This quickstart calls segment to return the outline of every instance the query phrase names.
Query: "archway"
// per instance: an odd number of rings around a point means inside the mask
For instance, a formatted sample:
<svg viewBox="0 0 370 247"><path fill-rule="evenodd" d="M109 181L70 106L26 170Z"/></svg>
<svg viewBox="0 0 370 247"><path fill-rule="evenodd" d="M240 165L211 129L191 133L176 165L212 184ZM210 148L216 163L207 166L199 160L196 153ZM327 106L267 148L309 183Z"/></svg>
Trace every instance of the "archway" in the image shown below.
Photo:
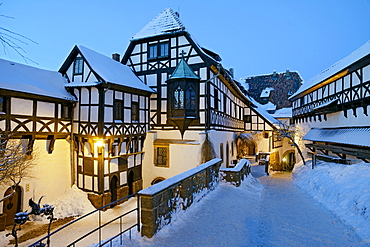
<svg viewBox="0 0 370 247"><path fill-rule="evenodd" d="M113 202L117 200L118 199L117 196L118 180L117 176L115 175L111 178L110 183L110 188L111 198L111 202Z"/></svg>
<svg viewBox="0 0 370 247"><path fill-rule="evenodd" d="M20 186L16 186L14 190L12 189L14 188L10 187L5 191L4 196L5 197L9 195L14 192L14 194L10 196L3 201L3 213L6 214L6 226L13 225L14 221L15 214L19 212L21 212L22 198L22 190Z"/></svg>
<svg viewBox="0 0 370 247"><path fill-rule="evenodd" d="M134 172L131 170L128 175L128 181L127 179L128 183L129 191L129 195L132 195L134 192L133 183L134 185Z"/></svg>
<svg viewBox="0 0 370 247"><path fill-rule="evenodd" d="M154 179L151 183L151 185L153 185L157 183L161 182L165 180L166 179L162 177L158 177Z"/></svg>
<svg viewBox="0 0 370 247"><path fill-rule="evenodd" d="M237 148L237 152L238 158L243 158L247 156L251 156L256 154L257 149L257 145L252 134L247 133L243 133L239 135L236 140Z"/></svg>
<svg viewBox="0 0 370 247"><path fill-rule="evenodd" d="M295 151L293 150L287 150L283 155L282 161L281 162L284 170L289 171L291 171L293 169L296 162Z"/></svg>

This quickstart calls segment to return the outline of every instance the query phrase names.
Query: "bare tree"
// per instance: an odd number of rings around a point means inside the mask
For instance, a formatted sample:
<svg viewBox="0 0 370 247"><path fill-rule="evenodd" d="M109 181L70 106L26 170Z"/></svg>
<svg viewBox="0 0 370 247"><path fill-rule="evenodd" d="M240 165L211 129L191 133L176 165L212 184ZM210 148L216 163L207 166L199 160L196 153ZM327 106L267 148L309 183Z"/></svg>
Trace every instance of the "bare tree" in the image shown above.
<svg viewBox="0 0 370 247"><path fill-rule="evenodd" d="M0 202L13 195L15 191L16 186L20 183L22 179L29 176L30 168L34 165L36 155L30 156L27 147L24 146L20 140L12 139L11 140L10 135L0 131L0 185L2 184L9 185L14 191L8 195L0 200Z"/></svg>
<svg viewBox="0 0 370 247"><path fill-rule="evenodd" d="M298 153L300 156L302 160L304 165L306 165L305 159L301 149L296 140L298 134L296 128L296 126L287 122L283 122L281 120L278 124L276 132L281 138L288 138L290 141L292 146L296 148Z"/></svg>
<svg viewBox="0 0 370 247"><path fill-rule="evenodd" d="M208 131L205 131L205 139L201 147L201 164L202 164L217 157L212 141L210 139Z"/></svg>
<svg viewBox="0 0 370 247"><path fill-rule="evenodd" d="M36 42L29 38L16 32L12 31L9 29L2 27L0 27L0 41L3 48L3 50L5 54L9 53L8 48L15 51L18 55L22 57L26 63L29 61L38 64L32 60L26 56L25 57L26 52L23 48L22 46L27 45L30 43L38 44ZM14 17L12 17L0 14L0 17L3 18L14 19ZM0 3L1 7L2 3Z"/></svg>

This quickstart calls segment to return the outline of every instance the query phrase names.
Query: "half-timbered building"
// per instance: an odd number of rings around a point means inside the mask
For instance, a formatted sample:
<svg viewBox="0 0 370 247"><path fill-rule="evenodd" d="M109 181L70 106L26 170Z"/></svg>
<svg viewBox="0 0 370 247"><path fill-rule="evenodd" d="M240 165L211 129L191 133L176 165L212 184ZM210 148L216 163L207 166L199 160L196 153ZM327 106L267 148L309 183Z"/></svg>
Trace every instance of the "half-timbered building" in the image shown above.
<svg viewBox="0 0 370 247"><path fill-rule="evenodd" d="M319 158L344 163L349 163L360 160L370 162L370 152L368 151L370 146L370 120L369 116L370 92L370 40L368 42L348 56L333 65L303 85L290 99L293 103L293 118L300 128L309 130L304 138L308 143L306 145L315 158Z"/></svg>
<svg viewBox="0 0 370 247"><path fill-rule="evenodd" d="M273 128L271 123L253 107L249 99L241 90L228 71L222 67L219 55L201 46L196 42L180 20L178 14L169 8L161 13L140 30L132 39L124 55L122 62L130 67L143 82L155 91L150 100L150 131L146 143L146 155L144 159L145 169L143 174L146 186L187 170L199 164L201 145L205 137L205 132L208 132L218 155L223 159L223 166L229 166L232 160L236 159L237 154L235 142L237 134L247 131L271 131Z"/></svg>
<svg viewBox="0 0 370 247"><path fill-rule="evenodd" d="M90 199L98 206L102 205L136 192L142 188L142 162L144 155L143 147L146 133L149 128L149 96L153 91L146 85L132 72L130 68L120 63L118 54L113 54L113 59L105 56L83 46L75 46L59 71L67 80L66 87L78 100L74 109L73 122L74 160L77 170L77 186L85 191L97 193L99 195L90 194Z"/></svg>
<svg viewBox="0 0 370 247"><path fill-rule="evenodd" d="M0 130L5 134L9 134L10 138L21 140L29 155L36 156L36 165L30 171L31 178L24 178L15 189L16 193L5 200L2 205L3 213L7 215L7 225L12 224L15 213L28 208L28 198L36 200L42 195L46 195L49 202L63 195L64 191L73 184L73 171L71 160L70 138L72 131L72 112L76 99L64 89L66 80L59 73L40 69L1 59L0 60ZM1 188L4 197L12 192L12 188Z"/></svg>

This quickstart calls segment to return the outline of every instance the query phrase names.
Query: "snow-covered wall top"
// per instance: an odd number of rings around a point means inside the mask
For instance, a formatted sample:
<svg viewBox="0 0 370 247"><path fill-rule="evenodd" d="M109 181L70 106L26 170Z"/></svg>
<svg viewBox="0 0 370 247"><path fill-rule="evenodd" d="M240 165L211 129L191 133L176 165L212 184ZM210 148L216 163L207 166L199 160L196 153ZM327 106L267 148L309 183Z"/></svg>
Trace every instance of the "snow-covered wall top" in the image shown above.
<svg viewBox="0 0 370 247"><path fill-rule="evenodd" d="M104 81L132 88L150 92L154 92L151 88L143 83L133 72L128 66L124 65L119 62L97 52L83 46L78 46L78 48L87 62L90 66Z"/></svg>
<svg viewBox="0 0 370 247"><path fill-rule="evenodd" d="M145 26L135 35L131 38L133 39L137 39L155 36L158 35L179 31L185 30L185 28L183 24L180 20L177 14L171 8L167 8L152 20Z"/></svg>
<svg viewBox="0 0 370 247"><path fill-rule="evenodd" d="M50 97L63 99L70 100L75 100L73 96L68 93L64 87L66 80L60 73L52 71L37 68L30 66L17 63L2 59L0 59L0 88L4 89L11 90Z"/></svg>
<svg viewBox="0 0 370 247"><path fill-rule="evenodd" d="M370 40L363 45L359 48L346 57L331 66L303 84L299 90L290 97L290 98L294 98L294 97L312 87L336 74L362 58L370 54Z"/></svg>
<svg viewBox="0 0 370 247"><path fill-rule="evenodd" d="M153 185L145 189L140 191L140 195L154 195L167 188L182 181L189 177L193 176L194 174L198 173L206 168L215 164L222 161L220 158L216 158L189 170L180 174L165 180L159 183Z"/></svg>

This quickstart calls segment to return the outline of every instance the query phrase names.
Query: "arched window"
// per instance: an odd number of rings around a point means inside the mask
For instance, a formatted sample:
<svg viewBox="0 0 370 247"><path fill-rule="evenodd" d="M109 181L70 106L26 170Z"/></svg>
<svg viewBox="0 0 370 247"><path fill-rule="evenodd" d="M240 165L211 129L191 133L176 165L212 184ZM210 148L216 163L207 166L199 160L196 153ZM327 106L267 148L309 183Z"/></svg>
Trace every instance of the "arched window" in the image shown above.
<svg viewBox="0 0 370 247"><path fill-rule="evenodd" d="M174 109L184 109L184 92L180 86L178 86L174 92Z"/></svg>
<svg viewBox="0 0 370 247"><path fill-rule="evenodd" d="M185 96L185 109L190 110L194 110L196 109L196 105L195 101L196 101L195 95L195 91L191 85L186 91Z"/></svg>

